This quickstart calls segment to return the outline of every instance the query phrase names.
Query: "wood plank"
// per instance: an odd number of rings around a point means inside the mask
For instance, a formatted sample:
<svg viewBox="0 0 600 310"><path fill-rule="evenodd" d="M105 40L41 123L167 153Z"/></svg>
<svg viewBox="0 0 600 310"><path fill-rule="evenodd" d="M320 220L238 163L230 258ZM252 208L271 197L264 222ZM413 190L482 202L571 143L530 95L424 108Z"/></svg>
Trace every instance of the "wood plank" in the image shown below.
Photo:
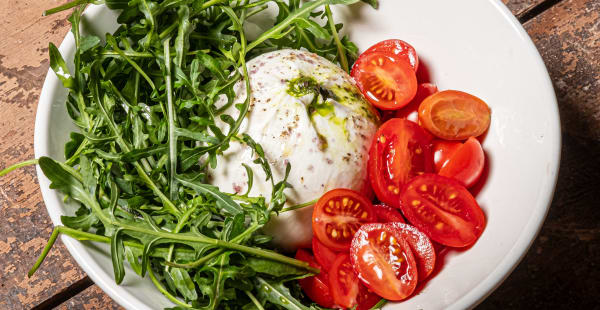
<svg viewBox="0 0 600 310"><path fill-rule="evenodd" d="M66 301L55 309L60 310L77 310L81 309L90 310L119 310L124 309L117 304L96 285L93 285L76 296Z"/></svg>
<svg viewBox="0 0 600 310"><path fill-rule="evenodd" d="M563 130L574 136L599 140L600 134L600 0L569 0L564 1L527 23L525 27L536 44L545 62L553 82L559 101L559 105Z"/></svg>
<svg viewBox="0 0 600 310"><path fill-rule="evenodd" d="M479 309L594 309L598 307L596 296L600 296L600 272L597 267L600 250L600 210L598 203L598 173L600 169L600 70L600 0L565 0L529 21L525 26L535 42L551 75L559 101L563 135L562 159L556 193L545 224L528 254L502 286L480 305Z"/></svg>
<svg viewBox="0 0 600 310"><path fill-rule="evenodd" d="M515 16L520 17L537 5L538 5L546 0L502 0L507 6Z"/></svg>
<svg viewBox="0 0 600 310"><path fill-rule="evenodd" d="M36 1L32 0L0 0L0 32L2 36L0 43L0 107L2 114L0 121L0 169L15 163L33 158L33 132L36 108L40 90L48 68L47 51L48 41L59 44L69 29L65 13L45 18L41 17L42 9L60 5L59 1L51 0ZM31 278L27 278L27 272L37 258L51 233L52 226L41 198L34 168L28 167L14 172L0 179L0 266L0 309L28 309L49 298L85 276L62 244L58 242L41 269Z"/></svg>

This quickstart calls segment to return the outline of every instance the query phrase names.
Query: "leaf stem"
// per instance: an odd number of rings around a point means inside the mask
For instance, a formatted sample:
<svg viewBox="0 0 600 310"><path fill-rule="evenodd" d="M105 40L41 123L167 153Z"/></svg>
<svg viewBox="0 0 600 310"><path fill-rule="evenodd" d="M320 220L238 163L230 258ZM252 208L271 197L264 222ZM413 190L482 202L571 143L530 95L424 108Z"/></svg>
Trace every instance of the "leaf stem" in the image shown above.
<svg viewBox="0 0 600 310"><path fill-rule="evenodd" d="M161 293L167 297L168 299L181 306L187 308L193 308L190 305L181 301L177 298L171 294L164 288L160 282L156 277L150 265L150 261L148 261L147 271L153 283Z"/></svg>
<svg viewBox="0 0 600 310"><path fill-rule="evenodd" d="M259 310L264 310L263 306L261 304L256 298L250 291L245 291L245 292L250 299L257 308Z"/></svg>
<svg viewBox="0 0 600 310"><path fill-rule="evenodd" d="M34 165L38 163L38 160L36 159L32 159L30 160L24 161L10 166L0 171L0 177L2 177L10 172L19 168L31 165Z"/></svg>
<svg viewBox="0 0 600 310"><path fill-rule="evenodd" d="M319 199L314 199L314 200L303 203L288 207L282 209L280 212L284 212L291 211L307 207L315 204L318 200Z"/></svg>
<svg viewBox="0 0 600 310"><path fill-rule="evenodd" d="M75 1L69 2L54 8L47 10L42 13L42 16L46 16L60 12L75 7L79 5L92 3L96 1L92 0L77 0Z"/></svg>
<svg viewBox="0 0 600 310"><path fill-rule="evenodd" d="M329 5L325 5L325 11L328 19L328 23L332 32L332 34L337 46L339 59L340 60L340 64L342 68L345 72L349 72L348 60L347 60L345 51L343 45L340 40L337 31L332 15Z"/></svg>
<svg viewBox="0 0 600 310"><path fill-rule="evenodd" d="M177 140L175 124L175 110L173 106L171 74L171 69L170 46L169 47L170 40L168 39L163 42L165 58L165 77L167 100L168 133L169 153L169 197L172 201L176 199L178 190L177 185L177 181L175 177L177 172Z"/></svg>

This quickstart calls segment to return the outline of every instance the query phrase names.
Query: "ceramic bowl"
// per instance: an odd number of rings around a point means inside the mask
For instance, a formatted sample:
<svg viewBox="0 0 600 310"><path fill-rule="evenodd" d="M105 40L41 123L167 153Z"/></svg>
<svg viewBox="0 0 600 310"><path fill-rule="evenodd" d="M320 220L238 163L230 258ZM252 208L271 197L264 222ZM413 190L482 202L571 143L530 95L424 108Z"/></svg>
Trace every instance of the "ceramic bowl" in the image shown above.
<svg viewBox="0 0 600 310"><path fill-rule="evenodd" d="M478 242L467 251L451 252L443 258L443 268L415 296L401 303L389 303L385 309L463 309L473 307L499 286L526 253L542 224L552 199L558 171L560 151L560 125L556 99L546 68L534 45L520 24L499 0L424 0L414 1L380 0L379 11L360 4L349 7L338 7L333 14L347 26L346 30L362 51L376 42L391 38L399 38L411 43L417 50L422 64L428 69L430 79L441 89L456 89L471 93L485 100L492 109L491 125L483 144L488 164L485 183L478 191L477 198L487 217L487 226ZM77 241L63 236L64 244L85 272L115 301L127 309L161 309L173 305L156 290L148 278L140 280L130 268L121 286L114 283L109 248L105 245ZM35 155L64 160L63 148L70 132L74 130L65 108L66 93L53 72L49 71L40 96L35 127ZM84 31L101 35L116 29L116 14L105 7L91 5L84 14ZM49 181L38 168L39 182L45 203L54 224L59 225L61 215L74 213L73 207L64 204L60 195L49 188ZM59 48L69 63L73 60L74 40L69 32Z"/></svg>

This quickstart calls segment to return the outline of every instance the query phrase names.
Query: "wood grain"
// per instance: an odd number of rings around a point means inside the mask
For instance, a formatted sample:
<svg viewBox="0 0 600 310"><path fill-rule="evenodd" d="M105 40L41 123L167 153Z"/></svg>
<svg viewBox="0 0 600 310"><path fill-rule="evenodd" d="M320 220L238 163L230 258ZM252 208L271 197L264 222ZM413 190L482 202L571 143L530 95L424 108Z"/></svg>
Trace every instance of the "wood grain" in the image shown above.
<svg viewBox="0 0 600 310"><path fill-rule="evenodd" d="M520 17L522 16L530 10L537 5L538 5L545 1L546 0L502 0L516 17Z"/></svg>
<svg viewBox="0 0 600 310"><path fill-rule="evenodd" d="M0 107L2 115L0 119L0 169L15 163L33 158L33 132L36 108L40 90L48 68L47 51L48 42L60 43L68 30L65 13L50 17L41 18L42 8L56 6L60 2L51 0L40 1L16 0L0 1L0 32L2 36L0 43ZM85 276L66 250L62 243L58 242L41 269L31 278L27 278L27 271L33 264L51 233L52 226L40 194L34 167L28 167L14 172L0 179L0 267L0 309L28 309L49 298Z"/></svg>
<svg viewBox="0 0 600 310"><path fill-rule="evenodd" d="M87 310L119 310L123 308L118 305L96 285L93 285L76 296L65 302L55 309L60 310L78 310L82 309Z"/></svg>

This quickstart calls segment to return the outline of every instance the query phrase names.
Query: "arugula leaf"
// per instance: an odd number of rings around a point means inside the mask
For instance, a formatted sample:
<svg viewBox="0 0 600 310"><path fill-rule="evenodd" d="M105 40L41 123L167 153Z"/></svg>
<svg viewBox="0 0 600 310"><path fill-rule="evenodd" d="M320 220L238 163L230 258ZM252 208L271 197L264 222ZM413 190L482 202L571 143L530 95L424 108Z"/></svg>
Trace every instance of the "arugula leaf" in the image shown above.
<svg viewBox="0 0 600 310"><path fill-rule="evenodd" d="M284 308L284 309L295 310L310 310L310 308L303 305L302 303L292 296L288 288L282 282L278 282L267 280L261 277L256 277L256 287L258 292L258 296Z"/></svg>

